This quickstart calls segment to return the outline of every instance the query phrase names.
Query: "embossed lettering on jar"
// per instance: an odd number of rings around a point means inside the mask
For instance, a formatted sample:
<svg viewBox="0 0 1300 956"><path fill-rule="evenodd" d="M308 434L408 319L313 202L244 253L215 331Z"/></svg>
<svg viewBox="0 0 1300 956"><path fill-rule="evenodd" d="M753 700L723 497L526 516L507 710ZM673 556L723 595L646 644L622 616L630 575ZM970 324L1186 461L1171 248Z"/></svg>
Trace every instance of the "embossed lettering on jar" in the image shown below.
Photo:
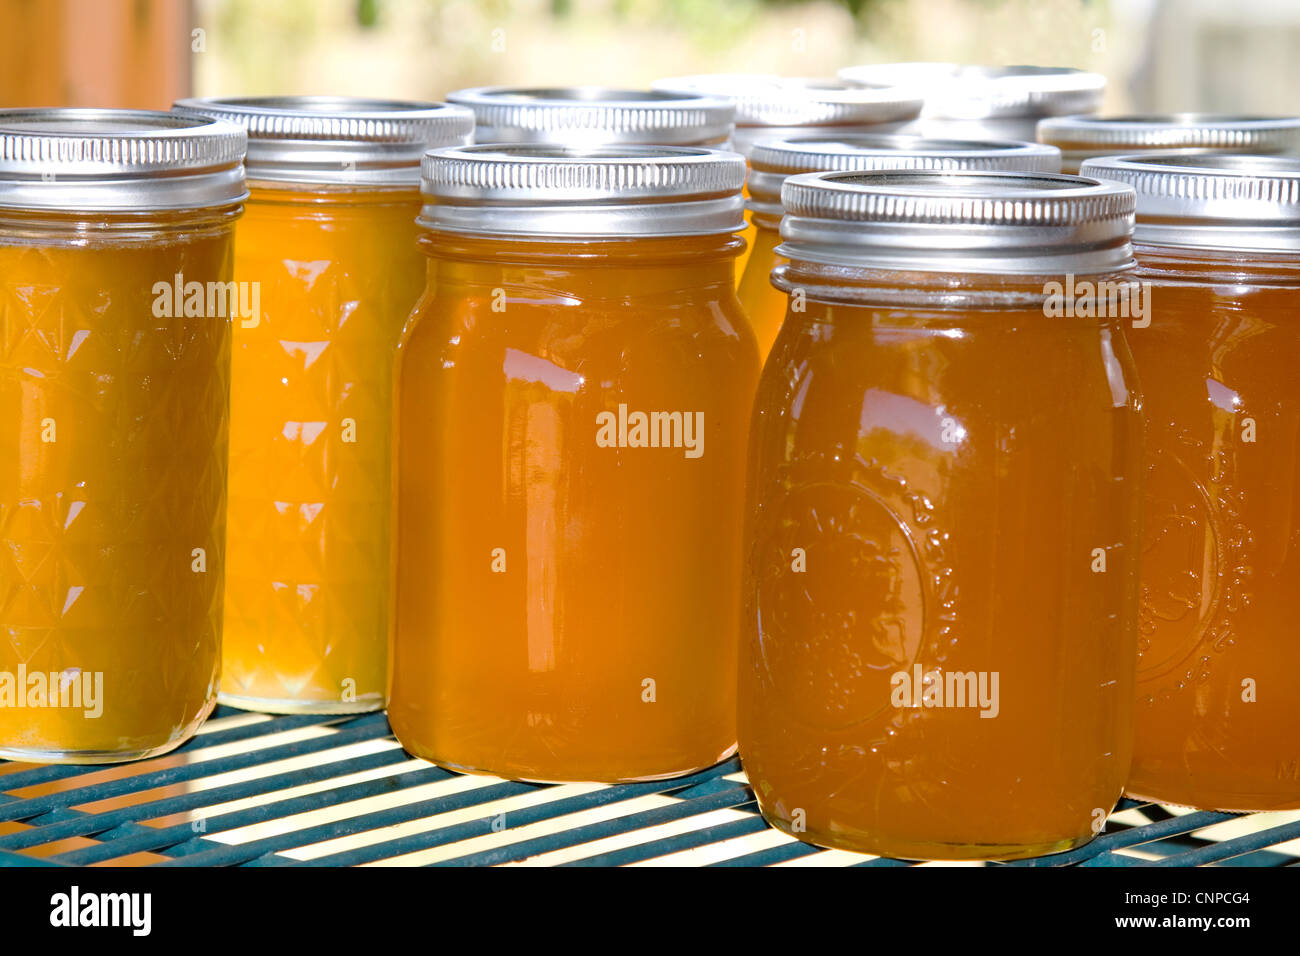
<svg viewBox="0 0 1300 956"><path fill-rule="evenodd" d="M237 235L235 275L249 307L234 328L228 569L221 700L243 708L278 712L355 712L384 706L390 613L392 376L400 330L423 289L424 260L417 246L419 160L429 146L465 143L474 123L468 110L431 103L311 97L181 101L177 110L225 118L248 128L251 196Z"/></svg>
<svg viewBox="0 0 1300 956"><path fill-rule="evenodd" d="M1295 545L1300 524L1300 376L1300 161L1280 158L1191 155L1183 153L1094 160L1083 165L1088 174L1130 183L1139 190L1135 246L1142 280L1151 284L1151 321L1129 335L1143 389L1150 426L1147 450L1135 750L1128 791L1146 799L1223 810L1300 809L1300 646L1294 626L1300 562Z"/></svg>
<svg viewBox="0 0 1300 956"><path fill-rule="evenodd" d="M765 818L780 830L820 845L913 859L1016 858L1064 850L1092 839L1123 790L1131 742L1141 417L1130 358L1118 325L1085 296L1090 282L1124 283L1131 266L1132 191L1123 187L1044 173L901 171L793 175L783 184L782 265L775 276L792 301L760 380L752 429L739 704L740 755ZM1082 296L1064 318L1049 299L1072 279Z"/></svg>
<svg viewBox="0 0 1300 956"><path fill-rule="evenodd" d="M142 110L0 110L0 756L20 760L78 763L114 762L161 754L188 739L215 705L221 642L230 361L232 229L244 198L244 131L228 124Z"/></svg>
<svg viewBox="0 0 1300 956"><path fill-rule="evenodd" d="M731 283L742 209L743 159L732 152L648 147L479 146L431 152L424 165L430 286L399 352L398 572L390 721L406 750L447 767L523 779L616 781L668 777L707 767L735 748L735 677L745 445L758 367L757 351Z"/></svg>

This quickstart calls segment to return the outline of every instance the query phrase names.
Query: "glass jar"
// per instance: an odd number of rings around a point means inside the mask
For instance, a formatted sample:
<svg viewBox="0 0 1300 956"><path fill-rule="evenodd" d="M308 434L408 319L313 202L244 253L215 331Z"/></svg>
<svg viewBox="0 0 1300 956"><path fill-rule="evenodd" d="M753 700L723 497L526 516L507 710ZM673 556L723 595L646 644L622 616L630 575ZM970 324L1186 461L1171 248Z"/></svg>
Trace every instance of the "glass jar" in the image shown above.
<svg viewBox="0 0 1300 956"><path fill-rule="evenodd" d="M735 104L735 127L730 146L750 161L757 142L781 139L815 132L845 135L873 130L891 130L919 115L923 104L916 90L883 84L870 87L836 79L792 78L769 74L706 74L665 79L652 84L658 90L723 98ZM752 216L746 215L745 247L737 261L736 280L738 288L759 237ZM760 331L760 354L765 354L770 341L764 344ZM747 183L745 198L751 197Z"/></svg>
<svg viewBox="0 0 1300 956"><path fill-rule="evenodd" d="M670 777L710 766L735 748L735 680L745 448L758 368L757 350L730 281L741 222L744 160L737 154L690 148L610 147L588 150L519 145L432 151L424 163L423 247L430 256L429 287L400 346L396 621L389 718L407 751L455 770L542 781L624 781Z"/></svg>
<svg viewBox="0 0 1300 956"><path fill-rule="evenodd" d="M782 185L784 257L774 279L792 303L760 379L752 428L739 701L740 755L764 817L780 830L815 844L911 859L1008 859L1064 850L1091 839L1122 792L1129 760L1136 643L1138 506L1142 421L1131 361L1119 325L1093 283L1127 284L1134 197L1127 187L1051 174L895 170L793 175Z"/></svg>
<svg viewBox="0 0 1300 956"><path fill-rule="evenodd" d="M190 737L215 705L221 644L231 320L238 292L232 285L232 227L246 195L243 176L244 132L227 124L140 110L45 109L0 111L0 421L0 650L0 756L13 760L67 763L113 763L165 753Z"/></svg>
<svg viewBox="0 0 1300 956"><path fill-rule="evenodd" d="M780 189L787 176L806 172L896 169L1007 170L1060 172L1060 151L1053 147L1030 143L930 139L898 134L849 134L811 133L785 139L758 142L750 155L749 194L748 210L756 232L750 257L740 284L739 296L757 336L761 358L766 359L786 312L787 295L771 284L771 273L779 261L775 251L780 241L779 228L781 216Z"/></svg>
<svg viewBox="0 0 1300 956"><path fill-rule="evenodd" d="M279 97L230 100L184 100L178 110L223 118L247 127L250 141L247 165L251 194L238 234L234 274L257 293L256 313L236 323L234 333L228 557L222 701L242 708L282 713L343 713L382 709L385 700L390 608L392 373L400 330L423 289L424 260L417 245L419 159L429 146L466 143L473 126L469 110L437 104L358 99Z"/></svg>
<svg viewBox="0 0 1300 956"><path fill-rule="evenodd" d="M1300 118L1183 113L1183 114L1102 117L1088 116L1070 116L1045 119L1038 125L1038 140L1061 149L1064 171L1076 173L1084 160L1105 156L1184 148L1206 151L1267 155L1300 153Z"/></svg>
<svg viewBox="0 0 1300 956"><path fill-rule="evenodd" d="M1294 617L1300 559L1294 547L1300 528L1300 377L1300 160L1233 155L1152 155L1087 161L1086 173L1130 184L1139 191L1135 246L1141 279L1151 285L1149 323L1129 335L1143 390L1150 427L1147 449L1135 750L1128 791L1141 798L1224 811L1300 809L1300 653Z"/></svg>
<svg viewBox="0 0 1300 956"><path fill-rule="evenodd" d="M914 88L926 101L919 120L899 131L934 137L1035 141L1038 122L1048 117L1094 113L1100 108L1107 80L1100 74L1063 67L967 65L923 62L855 66L839 70L839 77L851 83L862 85L890 84Z"/></svg>

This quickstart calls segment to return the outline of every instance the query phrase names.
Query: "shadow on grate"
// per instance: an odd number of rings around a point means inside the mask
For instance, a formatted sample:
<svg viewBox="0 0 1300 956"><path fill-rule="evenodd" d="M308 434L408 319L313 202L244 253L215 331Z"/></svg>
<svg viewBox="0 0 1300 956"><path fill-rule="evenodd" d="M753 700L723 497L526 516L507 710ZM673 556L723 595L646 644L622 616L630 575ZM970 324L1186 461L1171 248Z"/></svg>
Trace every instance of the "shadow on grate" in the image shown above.
<svg viewBox="0 0 1300 956"><path fill-rule="evenodd" d="M807 846L769 827L762 821L737 759L682 779L612 786L593 784L537 785L446 771L407 755L394 740L383 715L274 717L221 707L194 739L172 754L134 764L103 767L42 766L0 762L0 866L156 865L161 866L525 865L900 866L905 862ZM1011 864L1022 866L1288 866L1300 863L1300 813L1234 814L1176 809L1124 800L1093 843L1068 853Z"/></svg>

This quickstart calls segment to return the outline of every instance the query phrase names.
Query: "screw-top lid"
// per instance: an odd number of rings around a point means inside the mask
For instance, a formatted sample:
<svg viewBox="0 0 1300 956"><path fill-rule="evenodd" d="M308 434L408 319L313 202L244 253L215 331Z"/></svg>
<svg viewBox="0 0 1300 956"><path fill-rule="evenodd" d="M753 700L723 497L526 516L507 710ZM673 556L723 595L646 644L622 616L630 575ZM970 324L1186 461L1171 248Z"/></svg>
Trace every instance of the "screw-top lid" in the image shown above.
<svg viewBox="0 0 1300 956"><path fill-rule="evenodd" d="M586 86L547 88L479 87L448 93L448 101L473 109L476 120L475 140L479 143L558 143L575 148L621 144L700 146L723 144L731 133L734 108L725 100L690 94Z"/></svg>
<svg viewBox="0 0 1300 956"><path fill-rule="evenodd" d="M423 161L423 192L427 200L418 222L430 229L443 232L539 238L615 238L727 234L744 229L742 191L746 163L739 154L702 148L627 145L581 149L552 144L486 144L429 151Z"/></svg>
<svg viewBox="0 0 1300 956"><path fill-rule="evenodd" d="M1061 148L1066 168L1076 168L1083 159L1144 151L1186 148L1256 154L1300 153L1300 117L1273 117L1188 113L1177 114L1106 117L1072 116L1044 119L1038 126L1038 140Z"/></svg>
<svg viewBox="0 0 1300 956"><path fill-rule="evenodd" d="M654 89L724 98L734 103L736 108L733 147L748 157L757 139L795 135L811 127L831 126L868 128L910 120L919 115L923 103L916 90L887 85L864 86L832 78L793 78L767 74L702 74L659 80L653 84Z"/></svg>
<svg viewBox="0 0 1300 956"><path fill-rule="evenodd" d="M347 97L303 96L241 98L196 98L177 101L173 108L179 114L207 116L238 124L248 132L247 175L252 180L295 183L382 186L417 186L420 159L429 148L467 143L473 130L473 115L464 108L435 103Z"/></svg>
<svg viewBox="0 0 1300 956"><path fill-rule="evenodd" d="M752 200L747 204L758 224L774 229L783 213L779 194L787 176L810 172L837 171L862 171L880 169L1009 170L1059 173L1061 156L1056 147L1024 142L929 139L911 135L870 133L837 135L822 131L781 140L759 140L750 157L749 192Z"/></svg>
<svg viewBox="0 0 1300 956"><path fill-rule="evenodd" d="M75 211L138 211L216 207L240 202L247 197L241 162L247 141L242 128L205 118L190 118L164 112L134 110L49 108L0 110L0 208Z"/></svg>
<svg viewBox="0 0 1300 956"><path fill-rule="evenodd" d="M1241 155L1184 150L1086 160L1083 165L1083 175L1125 184L1137 192L1135 241L1149 245L1272 252L1300 252L1300 159Z"/></svg>
<svg viewBox="0 0 1300 956"><path fill-rule="evenodd" d="M878 170L803 174L787 178L781 190L786 213L780 226L783 243L776 252L792 260L850 267L994 274L1085 274L1113 271L1130 265L1135 196L1131 188L1099 180L1045 173L915 170Z"/></svg>
<svg viewBox="0 0 1300 956"><path fill-rule="evenodd" d="M1094 112L1100 105L1107 80L1100 74L1064 67L964 65L949 63L901 63L848 67L839 72L840 78L855 84L877 86L891 84L917 88L925 98L922 117L961 120L993 117L1042 117Z"/></svg>
<svg viewBox="0 0 1300 956"><path fill-rule="evenodd" d="M657 90L724 98L736 104L736 126L791 127L834 125L866 125L907 120L918 115L922 103L915 91L886 86L868 88L832 78L792 78L769 74L703 74L658 80L652 86Z"/></svg>

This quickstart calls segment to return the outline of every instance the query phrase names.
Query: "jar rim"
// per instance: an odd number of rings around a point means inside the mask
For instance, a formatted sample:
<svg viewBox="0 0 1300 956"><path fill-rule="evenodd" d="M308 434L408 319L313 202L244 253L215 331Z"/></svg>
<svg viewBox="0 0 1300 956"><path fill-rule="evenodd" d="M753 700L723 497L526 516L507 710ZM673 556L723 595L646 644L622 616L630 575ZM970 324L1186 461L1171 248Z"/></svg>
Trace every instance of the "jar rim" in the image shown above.
<svg viewBox="0 0 1300 956"><path fill-rule="evenodd" d="M735 153L698 147L619 145L580 148L558 144L483 144L429 150L422 163L422 190L426 201L417 222L434 231L530 237L641 237L721 234L743 230L744 159Z"/></svg>
<svg viewBox="0 0 1300 956"><path fill-rule="evenodd" d="M1252 155L1187 149L1162 151L1089 159L1082 164L1081 174L1124 184L1136 191L1135 242L1161 246L1287 252L1300 252L1300 158Z"/></svg>
<svg viewBox="0 0 1300 956"><path fill-rule="evenodd" d="M475 138L478 143L534 143L559 142L579 146L627 144L695 146L724 144L731 132L736 109L725 99L651 89L647 90L589 85L564 87L488 86L460 89L447 95L448 102L471 109L476 123Z"/></svg>
<svg viewBox="0 0 1300 956"><path fill-rule="evenodd" d="M209 117L238 125L247 131L248 149L245 164L249 178L257 181L368 186L418 185L420 160L427 148L467 143L473 131L473 114L463 107L433 102L343 96L192 97L176 101L172 111L179 115Z"/></svg>
<svg viewBox="0 0 1300 956"><path fill-rule="evenodd" d="M994 170L1060 173L1061 153L1055 146L1011 140L942 139L895 133L837 133L809 131L799 136L759 141L750 157L751 169L748 182L750 197L747 207L769 227L774 227L782 214L780 190L787 177L809 172L858 171L878 169Z"/></svg>
<svg viewBox="0 0 1300 956"><path fill-rule="evenodd" d="M1102 74L1073 68L1020 65L1001 66L942 62L903 62L854 66L841 69L837 76L850 82L864 84L896 83L920 88L925 101L921 114L923 119L968 120L1020 117L1041 117L1094 112L1099 108L1107 81Z"/></svg>
<svg viewBox="0 0 1300 956"><path fill-rule="evenodd" d="M838 78L792 77L760 73L720 73L688 75L658 80L651 85L654 90L724 99L735 104L736 127L805 127L829 125L865 126L905 121L918 117L922 107L921 96L913 88L893 85L857 85Z"/></svg>
<svg viewBox="0 0 1300 956"><path fill-rule="evenodd" d="M799 174L786 179L781 192L784 214L778 256L824 264L924 271L957 271L1005 275L1103 272L1126 267L1130 260L1135 197L1131 187L1102 180L1044 172L894 169Z"/></svg>
<svg viewBox="0 0 1300 956"><path fill-rule="evenodd" d="M56 107L0 109L0 208L66 211L118 211L204 208L242 202L247 196L242 161L248 139L238 126L205 117L187 117L161 111Z"/></svg>

